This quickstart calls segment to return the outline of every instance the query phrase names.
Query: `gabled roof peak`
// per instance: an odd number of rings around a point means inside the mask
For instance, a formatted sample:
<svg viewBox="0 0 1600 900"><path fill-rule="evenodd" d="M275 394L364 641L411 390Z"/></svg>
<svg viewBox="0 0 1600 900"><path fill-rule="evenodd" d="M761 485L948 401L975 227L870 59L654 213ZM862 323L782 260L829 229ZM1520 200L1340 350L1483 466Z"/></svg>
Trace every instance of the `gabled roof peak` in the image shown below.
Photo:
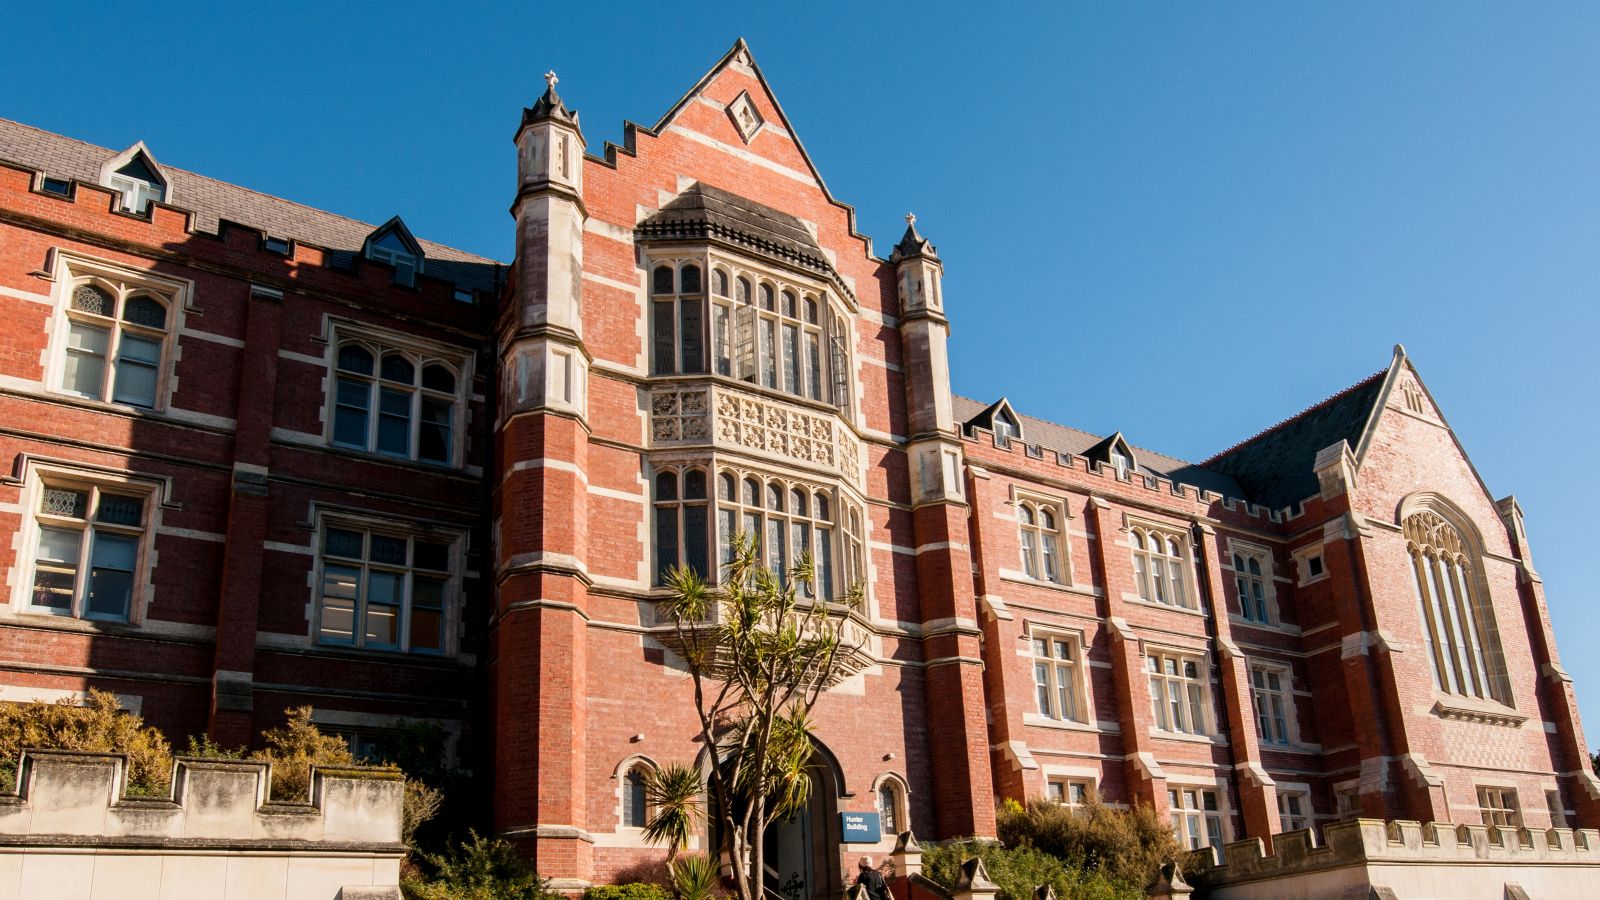
<svg viewBox="0 0 1600 900"><path fill-rule="evenodd" d="M381 241L386 237L392 235L398 238L406 247L409 252L419 257L425 256L425 251L399 215L395 215L386 222L375 229L368 235L365 244L370 246Z"/></svg>

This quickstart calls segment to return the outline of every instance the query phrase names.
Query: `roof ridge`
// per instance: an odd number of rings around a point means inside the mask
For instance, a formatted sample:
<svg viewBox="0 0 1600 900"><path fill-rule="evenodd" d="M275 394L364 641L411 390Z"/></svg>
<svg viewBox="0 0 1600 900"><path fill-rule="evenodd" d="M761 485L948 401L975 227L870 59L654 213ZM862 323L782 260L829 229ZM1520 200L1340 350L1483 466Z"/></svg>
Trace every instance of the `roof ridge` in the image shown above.
<svg viewBox="0 0 1600 900"><path fill-rule="evenodd" d="M381 226L363 220L235 183L226 181L173 165L161 165L162 169L183 173L184 175L233 189L247 192L274 201L335 218L374 230ZM0 117L0 121L44 135L66 140L94 150L115 154L122 151L11 119ZM419 242L428 244L485 262L498 263L498 260L440 242L418 237ZM187 209L179 204L178 208Z"/></svg>
<svg viewBox="0 0 1600 900"><path fill-rule="evenodd" d="M1292 415L1221 451L1199 462L1198 465L1206 466L1247 446L1303 418L1316 411L1332 404L1369 385L1387 374L1389 369L1385 368Z"/></svg>

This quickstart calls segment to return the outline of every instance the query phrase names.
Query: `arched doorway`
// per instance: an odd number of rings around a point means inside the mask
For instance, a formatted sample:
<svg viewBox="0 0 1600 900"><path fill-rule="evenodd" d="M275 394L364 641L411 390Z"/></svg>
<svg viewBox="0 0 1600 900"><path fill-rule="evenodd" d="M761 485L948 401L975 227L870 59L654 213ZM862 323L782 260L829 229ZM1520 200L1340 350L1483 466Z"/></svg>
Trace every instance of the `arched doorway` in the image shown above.
<svg viewBox="0 0 1600 900"><path fill-rule="evenodd" d="M764 886L784 900L828 900L838 896L843 889L838 850L841 840L837 800L839 796L838 781L820 752L807 773L811 783L810 797L806 807L790 818L769 823L764 842Z"/></svg>

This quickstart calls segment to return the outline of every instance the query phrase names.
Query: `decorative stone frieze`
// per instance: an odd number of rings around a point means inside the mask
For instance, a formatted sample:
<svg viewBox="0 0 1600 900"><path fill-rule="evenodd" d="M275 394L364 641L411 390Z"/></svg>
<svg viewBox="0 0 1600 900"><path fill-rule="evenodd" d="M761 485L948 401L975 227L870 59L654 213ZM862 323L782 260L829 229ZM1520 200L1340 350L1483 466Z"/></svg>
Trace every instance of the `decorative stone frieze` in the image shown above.
<svg viewBox="0 0 1600 900"><path fill-rule="evenodd" d="M837 416L717 384L713 386L655 388L650 394L650 434L653 447L701 444L756 453L761 456L774 457L840 475L853 486L862 486L860 441L844 427Z"/></svg>

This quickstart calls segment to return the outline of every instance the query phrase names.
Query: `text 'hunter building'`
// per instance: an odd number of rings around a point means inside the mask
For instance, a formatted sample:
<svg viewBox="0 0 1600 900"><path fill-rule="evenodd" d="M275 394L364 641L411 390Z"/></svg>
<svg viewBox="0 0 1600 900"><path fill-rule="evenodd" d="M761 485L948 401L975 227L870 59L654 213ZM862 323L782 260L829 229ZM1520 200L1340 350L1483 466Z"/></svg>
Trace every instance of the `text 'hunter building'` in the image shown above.
<svg viewBox="0 0 1600 900"><path fill-rule="evenodd" d="M1195 464L1028 416L1004 400L951 394L949 323L980 299L943 294L941 258L913 223L884 256L856 228L853 209L830 195L742 41L651 128L628 126L625 146L592 147L554 84L506 130L515 140L515 260L503 265L411 234L400 215L376 227L164 165L142 143L118 152L0 120L0 700L56 699L103 687L174 737L203 733L237 745L302 703L359 750L398 722L435 721L453 736L451 753L493 784L493 831L520 843L561 887L600 881L665 854L644 841L643 771L672 761L701 762L689 682L655 606L665 568L686 564L714 579L736 532L754 534L773 569L813 556L821 603L862 582L866 604L851 614L848 677L819 704L811 808L773 834L774 886L794 898L838 895L853 857L890 851L900 831L931 839L993 835L996 804L1007 797L1154 805L1193 848L1365 818L1539 829L1600 827L1600 796L1516 502L1489 493L1402 349L1375 375L1210 459ZM882 839L853 844L840 813L877 813Z"/></svg>

